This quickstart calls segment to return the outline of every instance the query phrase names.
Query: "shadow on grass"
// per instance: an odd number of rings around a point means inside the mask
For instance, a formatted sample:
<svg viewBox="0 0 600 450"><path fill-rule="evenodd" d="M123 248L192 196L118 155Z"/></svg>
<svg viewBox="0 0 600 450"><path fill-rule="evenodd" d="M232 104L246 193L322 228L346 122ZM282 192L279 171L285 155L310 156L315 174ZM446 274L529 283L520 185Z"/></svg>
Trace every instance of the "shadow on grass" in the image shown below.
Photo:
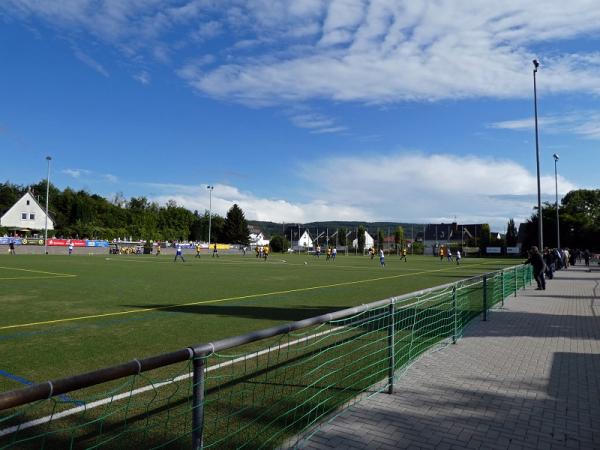
<svg viewBox="0 0 600 450"><path fill-rule="evenodd" d="M316 306L297 308L269 307L261 306L218 305L191 305L187 306L163 304L152 304L150 305L122 305L128 308L153 309L164 311L180 313L209 315L242 317L256 319L290 321L297 321L333 312L346 307L322 306Z"/></svg>

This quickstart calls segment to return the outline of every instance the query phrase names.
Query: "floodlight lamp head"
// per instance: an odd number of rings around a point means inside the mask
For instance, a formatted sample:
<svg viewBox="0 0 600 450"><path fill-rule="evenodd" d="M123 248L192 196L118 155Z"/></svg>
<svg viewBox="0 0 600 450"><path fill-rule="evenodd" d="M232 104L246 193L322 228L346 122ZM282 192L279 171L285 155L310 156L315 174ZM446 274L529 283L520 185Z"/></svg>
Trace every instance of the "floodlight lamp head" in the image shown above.
<svg viewBox="0 0 600 450"><path fill-rule="evenodd" d="M46 156L45 160L46 159L48 161L49 161L53 158L50 156Z"/></svg>
<svg viewBox="0 0 600 450"><path fill-rule="evenodd" d="M532 61L534 65L534 72L537 72L537 70L540 64L539 63L537 59L535 59Z"/></svg>
<svg viewBox="0 0 600 450"><path fill-rule="evenodd" d="M214 186L208 185L207 184L207 189L212 190L214 189Z"/></svg>
<svg viewBox="0 0 600 450"><path fill-rule="evenodd" d="M559 159L559 155L555 153L554 155L553 153L553 157L555 161L558 161Z"/></svg>

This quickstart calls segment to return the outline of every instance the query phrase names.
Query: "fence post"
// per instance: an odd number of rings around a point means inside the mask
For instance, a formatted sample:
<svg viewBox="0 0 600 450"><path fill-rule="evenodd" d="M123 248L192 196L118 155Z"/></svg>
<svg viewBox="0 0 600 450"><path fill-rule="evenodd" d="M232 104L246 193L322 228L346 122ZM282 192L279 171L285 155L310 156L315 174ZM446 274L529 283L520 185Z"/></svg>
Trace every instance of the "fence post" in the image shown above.
<svg viewBox="0 0 600 450"><path fill-rule="evenodd" d="M504 306L505 292L505 274L503 269L501 272L501 280L502 298L501 305Z"/></svg>
<svg viewBox="0 0 600 450"><path fill-rule="evenodd" d="M452 293L452 300L453 316L454 332L453 330L452 343L456 344L457 340L457 336L458 332L457 327L458 326L457 321L457 293L456 284L453 288Z"/></svg>
<svg viewBox="0 0 600 450"><path fill-rule="evenodd" d="M388 357L389 361L388 378L388 393L393 395L394 387L395 359L395 300L393 297L390 304L388 307L390 316L388 330Z"/></svg>
<svg viewBox="0 0 600 450"><path fill-rule="evenodd" d="M483 321L487 321L487 275L483 275Z"/></svg>
<svg viewBox="0 0 600 450"><path fill-rule="evenodd" d="M522 271L523 277L523 288L525 288L527 284L527 272L525 267L524 266Z"/></svg>
<svg viewBox="0 0 600 450"><path fill-rule="evenodd" d="M514 292L514 297L517 297L518 285L518 281L517 268L515 265L514 272L515 285Z"/></svg>
<svg viewBox="0 0 600 450"><path fill-rule="evenodd" d="M205 365L205 361L204 356L194 356L193 361L193 380L192 393L193 397L192 404L192 450L201 450L203 447L203 433L204 411L204 393L205 375L204 371Z"/></svg>

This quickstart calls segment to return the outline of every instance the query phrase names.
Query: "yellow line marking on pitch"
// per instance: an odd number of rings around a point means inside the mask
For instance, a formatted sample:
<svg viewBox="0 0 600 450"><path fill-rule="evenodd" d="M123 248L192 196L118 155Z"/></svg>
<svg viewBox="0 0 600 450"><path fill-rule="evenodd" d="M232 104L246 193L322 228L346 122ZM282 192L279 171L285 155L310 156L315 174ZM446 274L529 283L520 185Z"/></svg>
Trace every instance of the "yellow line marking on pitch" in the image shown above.
<svg viewBox="0 0 600 450"><path fill-rule="evenodd" d="M379 277L353 281L336 283L332 284L300 288L265 293L251 294L242 296L221 298L222 299L205 300L166 306L122 311L93 315L67 318L36 322L11 325L0 327L1 330L20 328L83 320L146 312L152 311L165 310L182 307L213 303L217 303L235 300L240 300L300 292L310 291L343 286L353 285L393 279L409 276L440 272L456 269L456 266L448 268L432 270L413 273L406 273L388 276ZM462 267L472 267L476 265L491 264L484 262Z"/></svg>
<svg viewBox="0 0 600 450"><path fill-rule="evenodd" d="M22 280L43 279L52 279L65 278L69 278L76 277L76 275L56 275L52 276L37 276L29 277L31 276L17 277L8 277L0 278L0 281L11 280Z"/></svg>
<svg viewBox="0 0 600 450"><path fill-rule="evenodd" d="M42 274L51 275L58 277L76 277L77 275L61 273L57 273L45 271L29 269L16 268L12 267L8 267L0 266L0 269L11 270L16 271L20 271L34 273Z"/></svg>

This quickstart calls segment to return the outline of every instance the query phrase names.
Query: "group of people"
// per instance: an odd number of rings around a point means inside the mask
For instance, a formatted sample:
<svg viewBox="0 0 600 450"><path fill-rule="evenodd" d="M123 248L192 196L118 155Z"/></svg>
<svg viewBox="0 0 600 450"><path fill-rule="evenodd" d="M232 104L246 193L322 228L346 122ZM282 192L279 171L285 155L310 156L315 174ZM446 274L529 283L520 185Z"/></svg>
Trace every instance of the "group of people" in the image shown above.
<svg viewBox="0 0 600 450"><path fill-rule="evenodd" d="M371 260L374 259L375 255L378 254L380 262L380 267L385 267L385 253L383 249L382 248L377 251L374 247L370 247L368 250L368 254ZM400 260L405 260L403 261L407 262L407 250L406 248L402 248L399 252L400 258Z"/></svg>
<svg viewBox="0 0 600 450"><path fill-rule="evenodd" d="M175 263L180 258L182 262L186 262L183 255L183 248L181 244L177 244L175 248L176 248L176 252L174 260ZM201 246L198 242L195 247L196 253L194 258L201 258ZM213 244L212 257L219 257L217 244ZM160 256L160 246L158 246L156 250L156 256Z"/></svg>
<svg viewBox="0 0 600 450"><path fill-rule="evenodd" d="M337 248L335 247L328 246L325 252L326 256L326 261L330 260L335 261L337 254ZM320 245L315 246L315 251L314 256L319 259L322 252L322 249Z"/></svg>
<svg viewBox="0 0 600 450"><path fill-rule="evenodd" d="M532 265L534 278L537 284L537 290L545 290L546 286L546 278L553 279L555 270L565 270L579 262L584 261L587 268L590 264L591 254L588 249L584 251L578 250L560 249L556 249L545 248L543 254L539 250L537 246L532 246L529 252L527 262Z"/></svg>
<svg viewBox="0 0 600 450"><path fill-rule="evenodd" d="M456 250L455 254L453 254L451 249L448 247L440 247L439 250L440 261L443 261L445 256L446 257L448 262L451 262L455 261L457 265L461 265L460 264L462 257L460 250Z"/></svg>
<svg viewBox="0 0 600 450"><path fill-rule="evenodd" d="M255 248L256 258L261 259L267 260L269 253L269 248L266 244L262 246L256 246Z"/></svg>

